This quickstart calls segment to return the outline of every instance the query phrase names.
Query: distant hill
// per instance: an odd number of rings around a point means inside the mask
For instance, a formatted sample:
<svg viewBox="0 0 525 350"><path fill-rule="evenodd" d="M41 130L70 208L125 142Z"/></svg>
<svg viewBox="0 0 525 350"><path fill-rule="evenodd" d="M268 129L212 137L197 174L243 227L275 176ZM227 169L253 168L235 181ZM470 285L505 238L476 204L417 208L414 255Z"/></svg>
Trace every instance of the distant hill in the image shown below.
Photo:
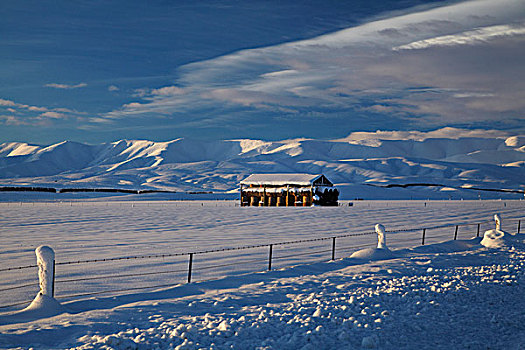
<svg viewBox="0 0 525 350"><path fill-rule="evenodd" d="M92 145L68 141L48 146L42 146L13 142L0 144L0 186L37 186L61 188L110 188L144 190L235 192L240 180L252 173L323 173L341 189L343 198L351 199L358 197L370 199L432 198L498 198L503 195L521 199L523 195L498 192L470 190L464 188L523 190L525 183L525 136L502 137L456 129L447 128L428 133L355 133L344 139L330 141L303 139L269 142L258 140L199 141L187 139L178 139L166 142L128 140Z"/></svg>

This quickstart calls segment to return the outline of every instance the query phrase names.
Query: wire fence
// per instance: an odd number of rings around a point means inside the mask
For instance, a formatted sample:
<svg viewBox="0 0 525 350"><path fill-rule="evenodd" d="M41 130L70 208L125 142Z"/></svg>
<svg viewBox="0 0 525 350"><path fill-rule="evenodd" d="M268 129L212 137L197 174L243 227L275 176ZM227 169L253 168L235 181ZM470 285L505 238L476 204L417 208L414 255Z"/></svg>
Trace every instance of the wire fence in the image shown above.
<svg viewBox="0 0 525 350"><path fill-rule="evenodd" d="M377 246L377 240L371 238L364 241L365 236L375 236L377 232L369 231L325 237L204 250L190 252L166 254L154 254L65 261L57 261L54 280L55 298L66 301L103 294L112 295L163 288L196 281L202 281L243 274L284 268L296 265L332 260L349 256L350 253L363 248ZM452 240L481 237L484 231L494 227L494 220L469 223L451 223L432 226L400 229L388 231L388 247L396 249L405 248L419 244L423 245ZM0 287L0 297L4 304L0 306L3 311L31 302L39 287L36 277L37 264L2 268L0 274L16 274L13 285ZM515 232L520 233L522 217L505 219L507 227L515 226Z"/></svg>

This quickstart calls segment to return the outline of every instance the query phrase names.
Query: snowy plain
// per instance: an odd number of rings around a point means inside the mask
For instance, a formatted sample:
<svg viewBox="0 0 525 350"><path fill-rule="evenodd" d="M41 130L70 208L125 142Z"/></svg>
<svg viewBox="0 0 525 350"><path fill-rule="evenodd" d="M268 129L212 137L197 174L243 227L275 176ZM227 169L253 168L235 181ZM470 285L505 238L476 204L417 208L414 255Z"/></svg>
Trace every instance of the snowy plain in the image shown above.
<svg viewBox="0 0 525 350"><path fill-rule="evenodd" d="M476 236L476 225L461 226L455 242L453 225L482 222L481 231L494 228L493 215L499 212L503 219L503 230L517 233L516 218L523 218L524 201L356 201L352 207L322 208L241 208L231 201L195 201L135 202L94 199L89 201L0 203L1 251L5 268L35 264L34 249L43 243L54 248L57 262L159 254L183 253L261 244L260 248L195 255L193 283L186 284L187 256L129 261L116 260L82 265L57 265L56 297L64 307L64 312L52 317L21 318L15 314L29 303L5 309L0 314L0 348L116 348L241 349L428 348L521 349L525 343L524 331L523 272L525 249L522 235L513 236L512 244L496 249L484 248ZM349 258L353 251L376 245L375 234L338 238L335 261L330 261L331 237L354 233L372 233L375 223L382 223L387 229L387 243L395 256L385 261L371 261ZM38 290L36 268L1 272L0 289L27 282L34 282L34 286L0 293L1 305L33 299ZM318 238L327 240L275 247L272 271L267 272L268 244ZM141 276L66 282L86 276L106 275L145 274ZM421 231L388 233L395 230L440 226L444 227L427 231L425 246L421 246ZM60 298L68 295L138 287L123 292ZM204 265L222 265L214 270L198 269ZM154 289L141 288L161 284L168 286Z"/></svg>

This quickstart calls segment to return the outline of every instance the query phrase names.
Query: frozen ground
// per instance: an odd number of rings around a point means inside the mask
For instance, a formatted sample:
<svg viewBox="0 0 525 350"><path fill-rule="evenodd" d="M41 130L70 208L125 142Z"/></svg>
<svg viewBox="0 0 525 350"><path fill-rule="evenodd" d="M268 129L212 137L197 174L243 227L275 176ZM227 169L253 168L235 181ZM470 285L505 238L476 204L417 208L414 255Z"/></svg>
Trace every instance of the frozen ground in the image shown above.
<svg viewBox="0 0 525 350"><path fill-rule="evenodd" d="M169 289L130 291L125 293L61 299L61 295L90 290L102 290L107 287L140 286L142 278L85 281L80 283L57 283L57 297L67 312L56 316L19 323L22 319L8 313L0 314L0 347L68 348L73 347L96 348L229 348L248 349L351 348L372 347L389 349L408 348L485 348L520 349L524 345L523 259L525 255L523 235L513 236L510 244L494 249L480 246L475 226L461 227L456 242L429 244L454 238L454 226L427 232L427 246L407 249L401 247L420 245L421 232L400 232L387 235L387 243L395 254L395 258L383 261L363 261L347 258L355 248L338 251L335 261L328 263L330 252L294 257L294 251L275 250L275 257L293 255L275 262L276 272L247 273L266 269L266 261L249 264L242 261L259 253L247 249L231 257L226 252L205 258L222 262L240 261L234 269L220 269L212 276L196 273L195 280L229 274L233 276L184 285L184 273L178 280L170 275L157 275L148 283L174 283ZM214 248L277 242L373 231L374 223L383 223L387 230L489 221L495 212L501 213L504 231L515 233L517 228L504 219L522 217L524 201L356 202L353 207L325 208L237 208L230 202L157 202L123 203L95 202L1 204L1 254L7 267L34 264L34 248L41 244L53 246L59 262L81 259L107 258L148 253L187 252ZM90 264L83 270L67 270L65 266L57 266L57 278L77 276L100 269L110 272L147 271L168 265L188 267L186 259L179 262L163 259L152 262L113 262ZM27 280L36 282L36 269L2 272L1 289ZM37 287L0 293L3 305L21 297L33 299ZM374 235L364 235L337 244L341 247L375 243ZM306 261L324 261L283 269L278 268ZM495 226L491 223L482 225L482 231ZM264 261L268 254L265 248L260 254ZM330 245L331 241L321 241L320 245Z"/></svg>

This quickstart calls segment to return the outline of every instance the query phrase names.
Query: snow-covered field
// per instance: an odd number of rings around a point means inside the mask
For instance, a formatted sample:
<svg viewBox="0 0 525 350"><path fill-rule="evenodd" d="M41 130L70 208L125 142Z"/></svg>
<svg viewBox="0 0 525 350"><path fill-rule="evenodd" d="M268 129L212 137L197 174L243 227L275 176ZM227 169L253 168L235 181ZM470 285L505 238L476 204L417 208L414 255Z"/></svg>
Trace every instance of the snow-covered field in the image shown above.
<svg viewBox="0 0 525 350"><path fill-rule="evenodd" d="M250 349L350 348L373 347L389 349L410 348L487 348L518 349L525 344L523 272L525 249L523 235L513 236L510 243L496 249L482 247L476 237L476 225L460 226L457 241L453 242L454 225L483 222L481 232L493 227L492 215L501 213L504 231L517 232L517 218L523 218L524 201L356 201L352 207L322 208L240 208L228 201L184 202L114 202L95 200L49 203L0 203L1 255L5 268L35 264L34 248L45 243L55 249L57 265L56 297L65 308L63 313L53 317L30 320L35 314L12 314L26 305L8 308L0 317L0 347L71 348L227 348ZM332 237L353 233L373 233L375 223L382 223L388 231L451 225L426 231L426 245L421 248L421 231L387 233L387 242L395 257L382 261L363 261L349 257L352 252L365 246L374 246L377 241L375 234L337 238L336 261L330 261ZM59 265L65 262L135 256L182 253L329 237L329 239L274 247L272 272L253 273L267 269L268 247L194 255L193 284L185 284L188 256L109 261L72 265ZM0 305L33 299L38 290L36 268L0 272ZM67 295L146 287L163 284L170 287L61 298ZM85 277L121 276L83 281L67 281ZM26 288L7 290L10 286L34 282ZM202 269L213 265L223 265L214 269Z"/></svg>

